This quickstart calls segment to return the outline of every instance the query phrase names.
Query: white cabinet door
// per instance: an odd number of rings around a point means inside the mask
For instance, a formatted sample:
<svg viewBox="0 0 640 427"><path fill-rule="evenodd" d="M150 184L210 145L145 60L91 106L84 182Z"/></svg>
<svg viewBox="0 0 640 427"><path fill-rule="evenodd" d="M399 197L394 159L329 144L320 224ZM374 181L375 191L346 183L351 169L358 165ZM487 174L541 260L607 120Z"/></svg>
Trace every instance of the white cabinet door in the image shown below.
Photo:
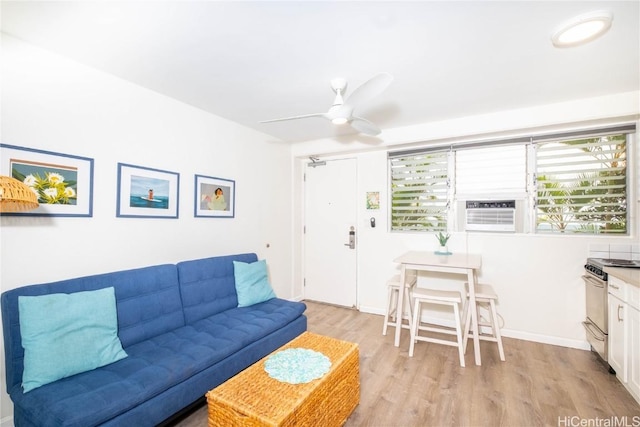
<svg viewBox="0 0 640 427"><path fill-rule="evenodd" d="M627 310L628 314L628 333L627 337L628 345L628 388L634 396L636 400L640 403L640 310L628 306Z"/></svg>
<svg viewBox="0 0 640 427"><path fill-rule="evenodd" d="M623 383L627 383L627 356L626 323L625 318L626 304L613 295L609 294L608 297L609 304L608 317L609 315L608 324L609 328L608 361L609 365L616 371L616 375Z"/></svg>

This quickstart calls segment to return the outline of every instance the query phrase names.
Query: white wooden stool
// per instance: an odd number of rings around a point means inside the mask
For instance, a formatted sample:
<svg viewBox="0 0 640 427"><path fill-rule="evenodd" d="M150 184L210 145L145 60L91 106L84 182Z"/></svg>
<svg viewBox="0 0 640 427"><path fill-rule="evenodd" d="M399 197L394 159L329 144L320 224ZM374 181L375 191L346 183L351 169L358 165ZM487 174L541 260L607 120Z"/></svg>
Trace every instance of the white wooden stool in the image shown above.
<svg viewBox="0 0 640 427"><path fill-rule="evenodd" d="M387 281L387 286L388 290L386 311L383 326L383 335L387 334L388 325L395 326L396 317L398 312L398 301L400 286L400 275L398 274ZM405 323L402 319L404 318L403 314L404 310L400 310L401 314L401 328L410 329L411 321L411 295L410 290L416 283L416 277L414 273L413 275L407 275L404 288L404 301L408 307L409 315L407 319L408 323Z"/></svg>
<svg viewBox="0 0 640 427"><path fill-rule="evenodd" d="M462 303L461 293L456 291L448 291L419 288L415 288L412 293L412 297L414 301L413 319L411 330L411 340L409 352L409 356L413 358L414 346L417 341L423 341L458 347L459 358L461 367L465 367L461 316L460 313L460 306ZM453 307L455 323L455 330L439 325L431 325L421 324L421 313L423 304L429 304ZM447 340L428 336L419 335L420 330L452 335L456 335L456 341Z"/></svg>
<svg viewBox="0 0 640 427"><path fill-rule="evenodd" d="M479 339L487 341L496 342L498 346L500 360L505 362L505 357L502 340L500 332L500 327L495 302L499 298L491 285L483 284L477 284L475 293L477 306L476 310L480 307L484 307L489 312L489 321L484 321L478 316ZM465 283L465 288L467 292L467 298L465 306L464 315L465 328L464 331L464 351L466 352L467 343L469 338L469 333L471 325L471 312L469 308L468 287L468 283ZM482 326L488 327L492 330L490 334L482 333Z"/></svg>

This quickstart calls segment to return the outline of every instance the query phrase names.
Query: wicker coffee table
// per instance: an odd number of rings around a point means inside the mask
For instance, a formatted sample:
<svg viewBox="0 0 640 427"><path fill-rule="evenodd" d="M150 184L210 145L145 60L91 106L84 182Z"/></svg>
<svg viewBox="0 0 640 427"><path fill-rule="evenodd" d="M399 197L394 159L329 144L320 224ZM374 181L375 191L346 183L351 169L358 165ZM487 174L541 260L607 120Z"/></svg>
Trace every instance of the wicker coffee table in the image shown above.
<svg viewBox="0 0 640 427"><path fill-rule="evenodd" d="M351 343L308 332L306 332L273 353L289 348L303 348L321 352L331 360L331 368L323 377L304 384L291 384L273 379L264 371L266 357L214 389L207 393L208 411L208 422L210 426L330 426L342 426L359 402L360 394L359 367L359 353L357 344Z"/></svg>

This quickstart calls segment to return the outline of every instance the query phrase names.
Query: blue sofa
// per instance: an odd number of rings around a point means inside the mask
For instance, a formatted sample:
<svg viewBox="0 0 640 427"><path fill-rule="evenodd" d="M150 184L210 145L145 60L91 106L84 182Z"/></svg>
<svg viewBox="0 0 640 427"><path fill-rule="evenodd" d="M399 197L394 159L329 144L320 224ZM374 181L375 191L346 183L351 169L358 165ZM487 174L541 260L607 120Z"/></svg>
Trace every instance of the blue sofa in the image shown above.
<svg viewBox="0 0 640 427"><path fill-rule="evenodd" d="M45 284L27 286L4 292L1 297L7 390L14 404L14 421L16 426L149 426L161 423L203 398L204 394L305 331L307 327L304 303L275 298L247 307L239 307L235 286L233 261L252 263L258 260L256 254L239 254L201 259L78 278ZM96 290L114 286L118 320L118 336L128 357L114 363L65 378L23 393L22 382L24 351L21 344L18 297Z"/></svg>

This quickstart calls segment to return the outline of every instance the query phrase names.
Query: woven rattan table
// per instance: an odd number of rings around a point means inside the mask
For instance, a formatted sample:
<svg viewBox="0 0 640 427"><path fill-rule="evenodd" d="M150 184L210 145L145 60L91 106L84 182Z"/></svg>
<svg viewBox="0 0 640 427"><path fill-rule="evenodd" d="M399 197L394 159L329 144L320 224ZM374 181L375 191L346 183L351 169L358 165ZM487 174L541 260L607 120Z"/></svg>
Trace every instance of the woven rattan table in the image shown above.
<svg viewBox="0 0 640 427"><path fill-rule="evenodd" d="M331 369L323 377L304 384L290 384L273 379L263 370L266 357L214 389L207 393L209 426L342 426L359 402L360 394L359 367L359 352L356 344L308 332L301 335L276 351L288 348L302 348L311 349L323 353L331 360Z"/></svg>

